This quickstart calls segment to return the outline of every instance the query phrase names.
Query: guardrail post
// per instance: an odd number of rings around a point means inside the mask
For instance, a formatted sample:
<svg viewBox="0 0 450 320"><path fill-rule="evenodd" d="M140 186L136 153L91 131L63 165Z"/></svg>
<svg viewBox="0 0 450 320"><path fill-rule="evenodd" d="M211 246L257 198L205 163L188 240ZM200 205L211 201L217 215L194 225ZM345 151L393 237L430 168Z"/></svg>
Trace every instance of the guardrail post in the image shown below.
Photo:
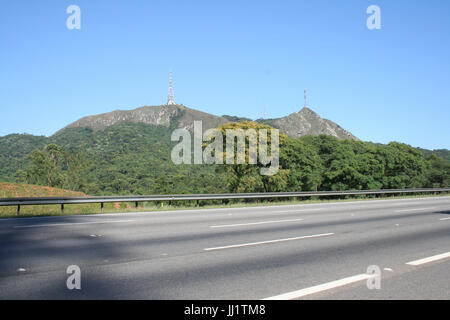
<svg viewBox="0 0 450 320"><path fill-rule="evenodd" d="M61 212L63 215L64 211L64 204L61 204Z"/></svg>
<svg viewBox="0 0 450 320"><path fill-rule="evenodd" d="M138 202L136 200L135 205L135 209L138 209Z"/></svg>
<svg viewBox="0 0 450 320"><path fill-rule="evenodd" d="M20 205L18 205L17 208L17 216L21 215L20 214Z"/></svg>
<svg viewBox="0 0 450 320"><path fill-rule="evenodd" d="M101 202L101 212L103 213L104 204L105 203Z"/></svg>

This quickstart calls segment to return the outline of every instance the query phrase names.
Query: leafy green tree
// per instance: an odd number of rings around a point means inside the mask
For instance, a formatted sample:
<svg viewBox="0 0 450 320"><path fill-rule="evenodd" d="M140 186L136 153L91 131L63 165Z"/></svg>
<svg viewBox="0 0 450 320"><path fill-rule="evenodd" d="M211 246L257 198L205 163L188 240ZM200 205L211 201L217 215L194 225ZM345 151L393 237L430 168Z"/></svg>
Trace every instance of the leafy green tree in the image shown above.
<svg viewBox="0 0 450 320"><path fill-rule="evenodd" d="M280 163L282 167L288 170L286 191L313 191L318 190L322 180L323 165L322 160L317 153L316 149L312 146L299 139L292 139L288 138L285 142L280 155Z"/></svg>
<svg viewBox="0 0 450 320"><path fill-rule="evenodd" d="M434 154L432 154L427 157L427 159L430 164L430 166L426 174L427 180L426 187L436 188L443 187L449 188L450 184L450 162L446 161L442 158Z"/></svg>
<svg viewBox="0 0 450 320"><path fill-rule="evenodd" d="M396 142L392 142L380 150L385 159L385 173L383 179L383 188L414 188L423 187L426 183L426 173L430 166L430 165L425 159L422 153L416 149L408 145Z"/></svg>
<svg viewBox="0 0 450 320"><path fill-rule="evenodd" d="M285 190L287 185L288 170L279 167L277 173L273 175L261 175L261 169L271 166L263 164L259 160L261 155L260 130L266 130L267 134L267 150L268 154L272 154L271 146L272 130L273 128L267 125L249 121L245 121L238 123L228 123L221 126L217 129L223 134L223 165L218 165L216 171L225 174L228 190L232 192L273 192ZM227 150L226 146L227 134L227 130L231 130L238 135L237 141L241 135L244 135L245 147L245 157L243 164L239 164L237 156L232 160L234 164L226 164L227 160L226 156ZM250 145L250 139L247 134L251 131L255 133L256 140L256 152L251 152ZM279 143L280 149L287 137L288 136L281 134L279 136ZM234 143L235 155L237 152L237 143ZM252 155L256 156L252 164L251 157Z"/></svg>
<svg viewBox="0 0 450 320"><path fill-rule="evenodd" d="M89 163L84 154L71 151L67 151L62 147L55 144L49 144L41 150L36 150L28 157L31 162L31 166L19 174L27 181L27 183L43 185L54 187L65 188L73 190L80 190L84 184L82 177L83 173L87 168Z"/></svg>
<svg viewBox="0 0 450 320"><path fill-rule="evenodd" d="M77 152L72 150L68 151L64 150L63 153L64 161L63 172L65 173L64 177L64 181L63 188L71 190L83 190L86 183L84 177L84 173L91 167L92 163L87 157L85 153Z"/></svg>
<svg viewBox="0 0 450 320"><path fill-rule="evenodd" d="M64 177L60 168L63 156L62 149L55 144L51 144L40 150L35 150L29 157L32 164L28 170L26 175L28 183L51 186L49 187L61 187L64 181Z"/></svg>

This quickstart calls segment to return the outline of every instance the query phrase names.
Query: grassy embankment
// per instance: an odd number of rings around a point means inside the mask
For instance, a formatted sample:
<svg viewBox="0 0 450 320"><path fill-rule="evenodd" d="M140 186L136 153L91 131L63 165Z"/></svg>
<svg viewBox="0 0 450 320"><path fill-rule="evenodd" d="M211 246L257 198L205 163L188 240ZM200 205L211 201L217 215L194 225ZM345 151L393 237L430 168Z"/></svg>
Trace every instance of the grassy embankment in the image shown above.
<svg viewBox="0 0 450 320"><path fill-rule="evenodd" d="M84 193L42 186L24 184L20 184L0 182L0 198L31 197L74 197L87 196ZM60 214L60 205L34 205L32 206L21 206L20 212L20 216L58 215ZM83 204L81 205L73 205L65 206L65 214L77 214L94 213L99 210L99 204ZM0 206L0 217L17 217L17 206Z"/></svg>
<svg viewBox="0 0 450 320"><path fill-rule="evenodd" d="M17 184L0 182L0 198L29 197L74 197L87 196L85 193L42 186L23 184ZM356 196L358 197L346 197L343 199L319 199L315 197L299 200L286 199L285 201L271 201L245 202L244 200L226 204L221 204L217 201L200 202L202 208L242 207L244 206L302 204L324 202L367 200L375 199L372 197ZM104 203L104 212L123 212L167 210L193 209L195 206L195 202L184 202L170 207L167 202L163 203L158 203L148 202L140 203L137 209L134 207L134 203ZM61 215L61 210L60 205L34 205L32 206L21 206L20 217L43 216ZM85 214L94 214L101 213L100 203L88 204L65 205L64 215ZM17 217L17 206L0 207L0 218ZM411 198L435 196L437 195L398 195L394 198ZM395 196L383 197L377 197L377 199L391 199ZM440 194L440 196L448 196L449 194Z"/></svg>

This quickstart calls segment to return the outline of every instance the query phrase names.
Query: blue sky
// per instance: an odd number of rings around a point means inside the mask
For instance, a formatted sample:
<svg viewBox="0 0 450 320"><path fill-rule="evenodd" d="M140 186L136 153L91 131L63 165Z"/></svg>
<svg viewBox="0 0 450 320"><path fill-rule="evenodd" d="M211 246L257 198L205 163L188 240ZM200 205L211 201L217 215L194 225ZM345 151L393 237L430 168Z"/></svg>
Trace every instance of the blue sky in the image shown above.
<svg viewBox="0 0 450 320"><path fill-rule="evenodd" d="M303 104L303 89L308 90L309 106L323 117L334 121L363 140L384 143L398 141L430 149L450 147L450 1L358 0L339 1L261 0L220 1L86 0L38 0L1 0L0 9L0 134L25 133L48 135L84 116L122 109L132 109L144 105L160 105L167 100L169 70L173 71L175 102L216 115L231 114L255 119L263 117L265 105L268 117L281 117L299 110ZM381 8L381 30L370 30L366 27L367 7L373 3ZM66 8L73 3L81 8L81 30L68 30Z"/></svg>

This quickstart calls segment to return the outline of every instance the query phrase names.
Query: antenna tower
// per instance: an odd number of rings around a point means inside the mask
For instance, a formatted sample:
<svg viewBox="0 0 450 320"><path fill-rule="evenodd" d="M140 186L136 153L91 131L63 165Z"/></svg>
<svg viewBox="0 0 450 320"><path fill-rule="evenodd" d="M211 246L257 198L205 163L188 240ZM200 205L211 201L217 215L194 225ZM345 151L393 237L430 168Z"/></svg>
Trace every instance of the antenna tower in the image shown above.
<svg viewBox="0 0 450 320"><path fill-rule="evenodd" d="M167 105L175 105L173 90L172 83L172 72L170 72L169 79L169 90L167 102Z"/></svg>
<svg viewBox="0 0 450 320"><path fill-rule="evenodd" d="M304 90L304 107L307 107L307 92L308 91Z"/></svg>

